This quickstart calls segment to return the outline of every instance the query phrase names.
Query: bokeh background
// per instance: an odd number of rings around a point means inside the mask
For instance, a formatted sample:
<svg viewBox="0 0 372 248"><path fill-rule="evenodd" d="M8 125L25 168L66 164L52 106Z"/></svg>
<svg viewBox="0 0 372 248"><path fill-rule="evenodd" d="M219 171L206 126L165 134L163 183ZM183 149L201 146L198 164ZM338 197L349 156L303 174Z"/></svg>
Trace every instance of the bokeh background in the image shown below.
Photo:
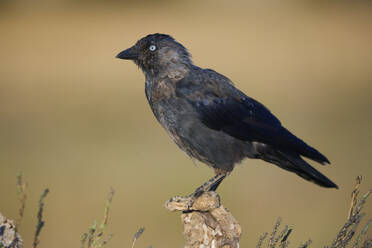
<svg viewBox="0 0 372 248"><path fill-rule="evenodd" d="M357 175L361 174L365 177L362 192L372 186L371 138L372 112L372 6L369 1L223 1L217 0L195 1L140 1L0 0L0 196L0 211L6 216L13 219L17 217L16 174L22 170L29 185L25 218L20 231L30 247L36 223L37 201L44 188L49 187L51 192L46 199L45 216L46 224L41 236L40 247L79 247L80 235L97 219L101 219L105 199L111 185L116 190L108 229L114 236L108 247L130 247L132 235L139 227L145 226L147 230L135 246L140 247L183 247L182 228L179 215L165 210L162 204L172 196L188 194L214 174L205 165L196 165L175 146L153 117L144 95L144 76L133 63L116 59L115 55L149 33L161 32L171 34L189 49L197 65L214 69L230 78L238 87L270 108L289 129L328 156L333 165L327 167L315 166L341 186L339 190L323 189L279 168L260 161L244 161L224 182L219 190L224 203L243 226L242 247L254 247L260 234L270 230L276 218L280 216L295 229L291 236L293 246L311 237L315 248L330 242L346 218L352 186ZM367 213L372 214L372 201L366 208Z"/></svg>

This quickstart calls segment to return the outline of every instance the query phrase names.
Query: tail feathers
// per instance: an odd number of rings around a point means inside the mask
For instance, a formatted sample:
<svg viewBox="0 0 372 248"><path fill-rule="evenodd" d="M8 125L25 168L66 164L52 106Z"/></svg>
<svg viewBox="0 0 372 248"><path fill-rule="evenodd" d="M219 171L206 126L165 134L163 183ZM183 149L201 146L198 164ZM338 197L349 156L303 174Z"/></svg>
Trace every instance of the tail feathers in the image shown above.
<svg viewBox="0 0 372 248"><path fill-rule="evenodd" d="M273 154L265 154L262 159L268 162L273 163L284 169L295 173L301 177L318 185L323 187L330 188L338 188L338 186L329 179L314 168L304 160L298 155L287 152L275 151L275 155Z"/></svg>
<svg viewBox="0 0 372 248"><path fill-rule="evenodd" d="M330 161L322 154L314 148L310 146L305 143L307 147L304 149L303 153L301 153L302 155L315 161L323 165L328 164L330 164Z"/></svg>
<svg viewBox="0 0 372 248"><path fill-rule="evenodd" d="M297 152L303 156L304 156L317 162L323 165L328 164L330 164L330 161L321 153L314 148L307 144L302 140L297 137L291 133L286 129L285 128L288 139L289 141L290 139L293 145L294 146L290 149Z"/></svg>

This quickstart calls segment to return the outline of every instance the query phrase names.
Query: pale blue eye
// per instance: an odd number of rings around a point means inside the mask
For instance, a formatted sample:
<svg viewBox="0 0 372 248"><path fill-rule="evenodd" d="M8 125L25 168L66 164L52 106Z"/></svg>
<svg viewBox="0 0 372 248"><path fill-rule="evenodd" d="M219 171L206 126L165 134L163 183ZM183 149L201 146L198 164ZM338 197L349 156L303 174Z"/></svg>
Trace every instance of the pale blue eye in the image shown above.
<svg viewBox="0 0 372 248"><path fill-rule="evenodd" d="M155 45L151 45L149 48L150 51L155 51L156 50L156 46Z"/></svg>

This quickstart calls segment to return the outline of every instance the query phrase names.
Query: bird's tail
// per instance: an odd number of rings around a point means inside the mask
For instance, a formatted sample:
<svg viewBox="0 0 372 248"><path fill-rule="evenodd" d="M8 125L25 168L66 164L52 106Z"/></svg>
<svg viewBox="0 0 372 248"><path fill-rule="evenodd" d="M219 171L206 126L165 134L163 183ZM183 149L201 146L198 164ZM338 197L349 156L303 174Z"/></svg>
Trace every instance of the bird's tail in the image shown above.
<svg viewBox="0 0 372 248"><path fill-rule="evenodd" d="M305 161L299 155L288 152L274 151L275 154L272 154L273 151L264 155L262 159L268 162L273 163L284 169L295 173L301 177L318 185L323 187L330 188L338 188L338 186L325 176Z"/></svg>

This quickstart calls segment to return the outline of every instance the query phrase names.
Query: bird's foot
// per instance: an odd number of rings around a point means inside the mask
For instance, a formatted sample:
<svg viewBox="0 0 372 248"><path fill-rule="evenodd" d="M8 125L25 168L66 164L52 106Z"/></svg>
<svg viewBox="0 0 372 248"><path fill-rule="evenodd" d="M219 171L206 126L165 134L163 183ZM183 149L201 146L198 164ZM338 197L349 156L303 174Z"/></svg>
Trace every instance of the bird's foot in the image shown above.
<svg viewBox="0 0 372 248"><path fill-rule="evenodd" d="M207 192L214 191L215 191L222 181L226 176L226 174L218 174L212 178L202 185L197 188L192 194L188 196L188 200L187 205L186 204L188 210L192 210L191 209L195 201L202 195Z"/></svg>
<svg viewBox="0 0 372 248"><path fill-rule="evenodd" d="M179 196L172 197L171 199L166 202L166 208L167 208L172 211L176 211L190 212L197 209L195 209L193 208L194 204L197 200L203 193L200 193L200 195L192 194L188 196L185 197Z"/></svg>
<svg viewBox="0 0 372 248"><path fill-rule="evenodd" d="M191 208L195 199L190 199L190 197L174 196L176 197L173 197L169 200L167 201L165 205L167 209L168 209L171 211L190 211Z"/></svg>
<svg viewBox="0 0 372 248"><path fill-rule="evenodd" d="M172 198L166 203L166 207L170 210L173 211L177 210L181 211L188 212L195 210L200 210L198 206L194 206L196 202L200 202L200 198L204 198L214 194L218 195L213 191L215 191L222 181L227 175L227 173L224 174L220 173L222 174L218 174L196 189L193 193L188 196L184 197L178 196Z"/></svg>
<svg viewBox="0 0 372 248"><path fill-rule="evenodd" d="M166 208L171 211L181 211L185 213L187 213L193 211L203 211L201 212L209 211L213 209L218 208L220 205L220 199L217 193L213 191L208 191L197 197L191 195L186 197L176 196L167 201L165 205Z"/></svg>
<svg viewBox="0 0 372 248"><path fill-rule="evenodd" d="M192 211L192 208L194 204L198 197L194 196L195 195L191 195L186 198L187 199L185 203L186 203L185 206L186 210L182 211L184 212L188 212Z"/></svg>

